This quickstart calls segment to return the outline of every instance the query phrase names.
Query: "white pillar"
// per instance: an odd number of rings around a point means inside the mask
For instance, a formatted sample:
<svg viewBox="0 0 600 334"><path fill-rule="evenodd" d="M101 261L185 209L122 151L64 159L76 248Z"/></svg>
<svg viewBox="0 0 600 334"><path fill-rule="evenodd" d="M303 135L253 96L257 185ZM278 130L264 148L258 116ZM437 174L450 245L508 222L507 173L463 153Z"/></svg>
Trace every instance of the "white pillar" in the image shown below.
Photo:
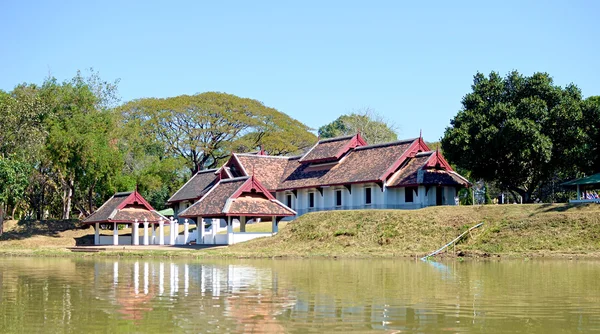
<svg viewBox="0 0 600 334"><path fill-rule="evenodd" d="M197 217L197 238L196 243L199 244L203 244L204 242L205 229L205 225L204 221L202 217Z"/></svg>
<svg viewBox="0 0 600 334"><path fill-rule="evenodd" d="M148 225L148 223L147 219L144 219L144 237L143 244L145 245L149 245Z"/></svg>
<svg viewBox="0 0 600 334"><path fill-rule="evenodd" d="M184 245L187 244L189 236L189 224L188 219L185 219L184 222L184 239L183 243Z"/></svg>
<svg viewBox="0 0 600 334"><path fill-rule="evenodd" d="M171 245L175 245L175 238L178 233L178 229L176 232L177 225L176 227L177 224L175 220L170 220L170 235L169 244Z"/></svg>
<svg viewBox="0 0 600 334"><path fill-rule="evenodd" d="M272 234L278 233L278 229L276 216L273 216L272 219Z"/></svg>
<svg viewBox="0 0 600 334"><path fill-rule="evenodd" d="M100 244L99 229L99 223L95 223L95 230L94 243L95 245L99 245Z"/></svg>
<svg viewBox="0 0 600 334"><path fill-rule="evenodd" d="M218 225L220 224L220 220L218 219L212 219L211 227L211 231L212 235L213 244L216 244L216 233L218 229Z"/></svg>
<svg viewBox="0 0 600 334"><path fill-rule="evenodd" d="M133 240L132 244L135 245L139 245L139 223L137 219L136 218L133 224L132 237Z"/></svg>
<svg viewBox="0 0 600 334"><path fill-rule="evenodd" d="M118 245L118 230L117 223L114 223L113 236L113 245Z"/></svg>
<svg viewBox="0 0 600 334"><path fill-rule="evenodd" d="M164 245L164 222L162 218L160 218L159 221L159 245Z"/></svg>
<svg viewBox="0 0 600 334"><path fill-rule="evenodd" d="M241 217L240 218L240 232L246 232L246 223L247 217L243 216Z"/></svg>
<svg viewBox="0 0 600 334"><path fill-rule="evenodd" d="M232 217L230 216L228 217L227 218L227 224L228 244L229 245L233 244L233 234Z"/></svg>

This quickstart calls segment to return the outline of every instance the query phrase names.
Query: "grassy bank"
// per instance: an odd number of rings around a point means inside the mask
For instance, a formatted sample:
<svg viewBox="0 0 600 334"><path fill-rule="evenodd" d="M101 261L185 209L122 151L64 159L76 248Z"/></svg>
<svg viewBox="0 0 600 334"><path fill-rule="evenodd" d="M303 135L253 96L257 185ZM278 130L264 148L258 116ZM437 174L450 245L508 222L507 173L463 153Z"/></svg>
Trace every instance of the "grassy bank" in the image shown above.
<svg viewBox="0 0 600 334"><path fill-rule="evenodd" d="M148 251L116 251L93 254L72 253L65 248L79 244L90 244L93 239L93 229L74 222L49 222L7 223L5 235L0 238L0 254L14 255L75 256L163 256L192 257L312 257L316 256L363 257L375 257L422 256L438 248L479 222L485 222L482 227L473 231L457 244L447 255L504 256L575 256L600 257L600 204L575 206L563 205L492 205L486 206L432 207L419 210L368 210L324 212L308 214L286 225L282 224L279 234L272 238L259 239L221 249L208 250ZM248 225L248 230L267 228L261 225Z"/></svg>
<svg viewBox="0 0 600 334"><path fill-rule="evenodd" d="M275 238L255 240L244 244L235 245L219 252L223 255L236 256L314 256L369 257L422 256L440 247L479 222L485 222L481 228L474 230L450 250L451 256L455 253L480 256L496 255L513 256L546 256L579 255L600 257L600 204L575 206L563 205L502 205L443 207L431 207L419 210L402 211L396 210L377 210L339 211L308 214L293 222Z"/></svg>

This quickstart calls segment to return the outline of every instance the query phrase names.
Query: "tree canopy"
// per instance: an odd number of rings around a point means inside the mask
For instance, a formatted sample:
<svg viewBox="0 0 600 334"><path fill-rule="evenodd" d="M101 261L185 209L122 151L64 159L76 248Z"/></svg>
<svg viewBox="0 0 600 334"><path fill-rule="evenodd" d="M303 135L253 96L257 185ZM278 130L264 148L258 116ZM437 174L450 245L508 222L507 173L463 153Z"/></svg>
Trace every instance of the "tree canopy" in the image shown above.
<svg viewBox="0 0 600 334"><path fill-rule="evenodd" d="M487 77L481 73L475 74L471 92L462 99L462 108L454 118L445 132L442 142L443 151L448 160L459 167L470 171L473 178L497 183L501 189L515 192L522 196L525 201L530 201L533 193L542 184L557 175L564 178L577 176L584 166L586 150L585 145L589 138L584 126L583 98L580 90L573 84L563 87L555 85L552 78L546 73L535 73L531 76L524 76L515 70L504 77L495 72L490 73Z"/></svg>
<svg viewBox="0 0 600 334"><path fill-rule="evenodd" d="M370 109L365 109L356 111L346 115L342 115L332 122L323 126L318 129L318 133L321 138L331 138L355 134L359 131L368 144L375 144L395 141L398 139L395 126Z"/></svg>
<svg viewBox="0 0 600 334"><path fill-rule="evenodd" d="M202 169L214 167L223 162L232 151L243 152L255 150L260 146L267 151L274 154L285 154L299 152L308 147L314 142L314 136L309 131L308 127L287 115L265 105L259 101L224 93L208 92L194 95L183 95L166 99L149 98L132 101L121 107L124 119L128 122L137 122L146 136L155 138L162 143L167 151L184 159L192 173Z"/></svg>

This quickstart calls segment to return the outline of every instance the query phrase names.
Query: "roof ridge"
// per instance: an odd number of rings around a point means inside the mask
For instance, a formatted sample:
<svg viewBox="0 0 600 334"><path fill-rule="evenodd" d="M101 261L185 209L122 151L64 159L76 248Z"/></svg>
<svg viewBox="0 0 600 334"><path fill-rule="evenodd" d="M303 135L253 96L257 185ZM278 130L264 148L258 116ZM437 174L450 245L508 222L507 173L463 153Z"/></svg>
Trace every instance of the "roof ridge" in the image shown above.
<svg viewBox="0 0 600 334"><path fill-rule="evenodd" d="M123 196L130 195L135 192L133 191L130 191L126 192L118 192L113 195L113 197L119 197Z"/></svg>
<svg viewBox="0 0 600 334"><path fill-rule="evenodd" d="M196 174L211 172L215 172L221 168L211 168L213 169L198 170Z"/></svg>
<svg viewBox="0 0 600 334"><path fill-rule="evenodd" d="M250 176L242 176L233 178L226 179L222 179L218 182L222 183L226 183L233 182L237 181L246 180L250 178Z"/></svg>
<svg viewBox="0 0 600 334"><path fill-rule="evenodd" d="M352 134L354 135L341 136L339 137L327 138L319 140L317 143L324 143L328 142L339 141L353 138L356 134Z"/></svg>
<svg viewBox="0 0 600 334"><path fill-rule="evenodd" d="M427 155L430 155L434 153L436 151L432 150L429 150L431 151L426 151L417 153L415 156L415 157L419 157Z"/></svg>
<svg viewBox="0 0 600 334"><path fill-rule="evenodd" d="M354 151L363 150L374 148L376 148L390 146L408 143L413 142L419 138L410 138L412 139L407 139L391 142L375 144L363 146L361 146L354 148Z"/></svg>
<svg viewBox="0 0 600 334"><path fill-rule="evenodd" d="M234 153L238 156L254 157L267 158L287 159L288 159L291 157L285 156L265 155L259 155L248 153Z"/></svg>

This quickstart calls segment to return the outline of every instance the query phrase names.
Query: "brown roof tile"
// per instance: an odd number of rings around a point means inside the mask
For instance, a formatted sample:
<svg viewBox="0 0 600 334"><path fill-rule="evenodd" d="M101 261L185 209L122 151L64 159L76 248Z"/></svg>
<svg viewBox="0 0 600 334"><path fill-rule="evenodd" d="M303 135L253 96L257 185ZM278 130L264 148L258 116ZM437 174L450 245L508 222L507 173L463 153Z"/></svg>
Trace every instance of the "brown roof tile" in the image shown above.
<svg viewBox="0 0 600 334"><path fill-rule="evenodd" d="M270 216L274 215L279 216L292 216L296 214L281 203L264 198L258 197L239 197L231 201L229 209L227 210L229 215L250 214L257 214L266 216Z"/></svg>
<svg viewBox="0 0 600 334"><path fill-rule="evenodd" d="M321 140L306 153L299 161L305 163L312 162L319 162L334 161L338 159L337 155L344 147L344 146L348 145L354 136L347 136L341 137Z"/></svg>
<svg viewBox="0 0 600 334"><path fill-rule="evenodd" d="M459 176L455 172L451 172L443 170L425 170L423 177L423 184L428 185L443 185L450 186L454 185L459 186L470 186L469 182Z"/></svg>
<svg viewBox="0 0 600 334"><path fill-rule="evenodd" d="M353 150L344 158L339 163L328 166L317 166L317 167L299 163L298 160L290 159L286 168L283 179L279 186L279 189L288 189L337 184L343 184L363 182L376 181L393 165L410 146L414 142L414 138L410 140L402 141L391 143L359 147Z"/></svg>
<svg viewBox="0 0 600 334"><path fill-rule="evenodd" d="M271 191L276 190L279 184L288 161L287 157L270 156L251 154L235 154L235 156L248 174L250 176L254 174L259 178L261 184Z"/></svg>
<svg viewBox="0 0 600 334"><path fill-rule="evenodd" d="M93 214L83 221L83 223L93 223L110 222L133 221L137 218L141 223L145 217L149 221L157 221L161 218L168 219L156 212L140 194L136 192L123 192L121 193L117 193L108 200L97 210Z"/></svg>
<svg viewBox="0 0 600 334"><path fill-rule="evenodd" d="M217 175L215 175L216 169L212 169L210 170L206 170L200 171L196 174L173 195L168 201L168 203L173 203L188 200L196 200L203 196L217 181Z"/></svg>
<svg viewBox="0 0 600 334"><path fill-rule="evenodd" d="M202 198L191 206L179 214L179 217L215 216L223 214L223 210L228 199L235 193L237 189L245 183L248 177L240 177L220 181Z"/></svg>
<svg viewBox="0 0 600 334"><path fill-rule="evenodd" d="M391 177L388 183L388 187L394 187L414 185L418 184L418 170L422 168L427 162L433 153L434 152L428 152L419 154L414 158L412 158Z"/></svg>

